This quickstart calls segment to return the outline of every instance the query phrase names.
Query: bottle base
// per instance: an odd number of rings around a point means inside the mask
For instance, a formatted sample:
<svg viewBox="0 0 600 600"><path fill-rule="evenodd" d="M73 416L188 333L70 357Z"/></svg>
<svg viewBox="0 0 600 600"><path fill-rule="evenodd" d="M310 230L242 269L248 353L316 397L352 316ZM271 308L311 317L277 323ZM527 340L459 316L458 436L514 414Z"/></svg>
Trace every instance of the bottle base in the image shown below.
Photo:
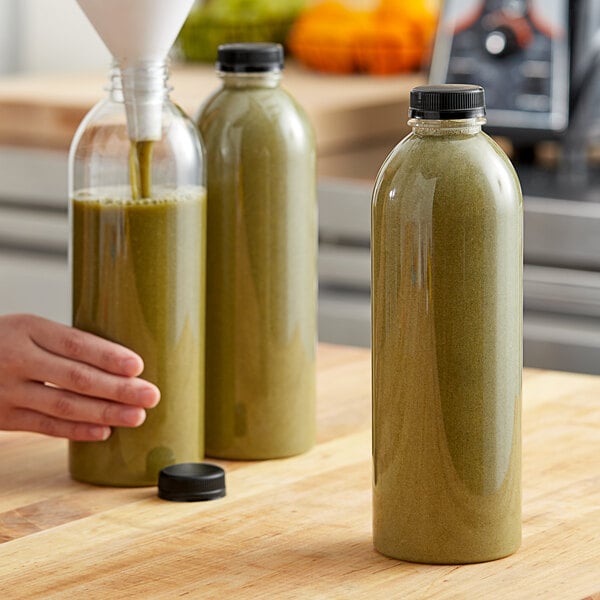
<svg viewBox="0 0 600 600"><path fill-rule="evenodd" d="M224 460L247 461L257 461L272 460L290 458L304 454L310 451L316 445L313 443L300 449L295 449L287 451L271 452L244 452L232 450L220 450L207 447L205 451L206 457Z"/></svg>
<svg viewBox="0 0 600 600"><path fill-rule="evenodd" d="M508 557L515 553L519 550L520 544L516 545L518 546L496 552L482 552L477 554L465 555L458 553L452 556L438 556L413 554L409 552L402 552L388 551L382 548L381 549L374 545L375 550L386 557L401 561L419 564L444 565L454 565L473 564L486 562L490 562Z"/></svg>
<svg viewBox="0 0 600 600"><path fill-rule="evenodd" d="M77 482L102 487L129 488L139 488L156 486L158 483L158 477L154 480L119 480L107 478L100 478L81 476L72 472L70 472L71 479Z"/></svg>

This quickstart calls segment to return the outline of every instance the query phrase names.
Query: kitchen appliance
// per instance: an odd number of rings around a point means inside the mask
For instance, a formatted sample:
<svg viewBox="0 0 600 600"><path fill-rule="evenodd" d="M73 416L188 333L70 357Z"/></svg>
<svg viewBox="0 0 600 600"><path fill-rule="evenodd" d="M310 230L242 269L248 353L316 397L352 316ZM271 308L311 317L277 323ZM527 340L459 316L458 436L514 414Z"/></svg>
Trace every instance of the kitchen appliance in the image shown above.
<svg viewBox="0 0 600 600"><path fill-rule="evenodd" d="M562 132L567 126L569 111L570 48L568 32L569 22L569 4L567 0L552 0L541 3L527 0L447 0L441 17L430 74L431 82L464 83L477 83L485 88L489 129L516 139L538 139Z"/></svg>
<svg viewBox="0 0 600 600"><path fill-rule="evenodd" d="M512 158L521 180L525 197L524 282L524 356L526 365L600 373L600 166L596 157L600 135L600 3L596 0L446 0L440 19L430 70L430 82L475 83L485 86L488 109L488 133L508 139L513 147ZM542 159L541 149L551 149L550 158Z"/></svg>
<svg viewBox="0 0 600 600"><path fill-rule="evenodd" d="M439 24L430 73L431 83L477 83L486 89L488 133L503 136L511 140L514 149L513 157L526 193L560 198L588 196L589 184L598 185L597 171L587 159L587 148L591 141L600 139L600 116L596 108L600 95L600 3L593 0L446 0ZM541 174L527 167L535 162L537 142L556 139L561 147L559 164Z"/></svg>

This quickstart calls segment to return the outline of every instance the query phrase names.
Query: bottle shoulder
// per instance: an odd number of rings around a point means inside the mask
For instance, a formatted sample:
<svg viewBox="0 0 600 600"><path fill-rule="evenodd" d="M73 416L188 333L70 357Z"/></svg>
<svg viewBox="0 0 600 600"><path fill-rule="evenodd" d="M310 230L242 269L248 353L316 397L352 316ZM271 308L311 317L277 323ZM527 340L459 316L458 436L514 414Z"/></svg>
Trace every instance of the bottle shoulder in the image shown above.
<svg viewBox="0 0 600 600"><path fill-rule="evenodd" d="M280 143L284 140L307 144L311 146L315 146L315 135L311 122L303 109L297 102L284 88L257 88L233 89L223 88L210 96L200 109L196 117L196 122L206 144L211 145L213 140L236 139L247 136L261 143L269 143L276 140ZM235 130L236 136L230 135Z"/></svg>
<svg viewBox="0 0 600 600"><path fill-rule="evenodd" d="M74 136L70 147L69 162L73 170L94 180L93 185L113 185L112 179L116 179L117 183L128 178L127 172L132 145L127 124L127 117L123 103L108 98L97 103L82 120ZM168 163L169 167L164 172L176 170L187 175L193 171L203 169L204 153L202 142L194 123L179 106L170 101L164 101L160 115L160 138L144 140L152 143L153 160L157 163ZM161 178L156 174L157 181Z"/></svg>
<svg viewBox="0 0 600 600"><path fill-rule="evenodd" d="M407 136L393 149L384 162L377 178L390 179L403 174L410 175L410 173L419 172L425 177L459 177L466 172L475 174L481 171L481 175L492 174L496 170L507 170L514 174L514 168L508 157L496 142L483 131L473 135L433 136L422 136L412 133Z"/></svg>
<svg viewBox="0 0 600 600"><path fill-rule="evenodd" d="M302 120L308 121L305 111L285 88L279 86L275 88L233 88L223 87L212 94L208 98L200 108L196 117L196 121L201 124L208 119L218 119L222 121L247 117L249 121L262 116L268 116L274 118L286 119L295 115Z"/></svg>
<svg viewBox="0 0 600 600"><path fill-rule="evenodd" d="M498 195L509 199L516 204L522 205L520 184L512 163L496 142L483 132L472 135L442 136L422 136L410 134L397 145L383 164L377 177L373 197L374 205L382 198L401 197L416 202L426 188L434 198L457 201L459 197L469 195L474 203L477 197L483 202Z"/></svg>
<svg viewBox="0 0 600 600"><path fill-rule="evenodd" d="M78 127L73 141L75 141L88 130L92 129L121 127L127 121L127 115L124 102L114 99L109 96L98 101L83 118ZM182 108L168 97L165 97L162 102L161 117L165 123L165 121L169 123L180 121L183 123L191 123L192 121Z"/></svg>

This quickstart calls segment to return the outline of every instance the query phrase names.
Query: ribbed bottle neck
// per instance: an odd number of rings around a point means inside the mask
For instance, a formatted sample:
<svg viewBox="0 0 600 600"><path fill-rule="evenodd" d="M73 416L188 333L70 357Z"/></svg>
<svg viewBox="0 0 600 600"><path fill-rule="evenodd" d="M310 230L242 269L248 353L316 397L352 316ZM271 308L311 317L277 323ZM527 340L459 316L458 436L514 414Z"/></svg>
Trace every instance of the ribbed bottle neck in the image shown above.
<svg viewBox="0 0 600 600"><path fill-rule="evenodd" d="M249 88L275 88L279 86L282 75L281 71L274 71L254 73L236 73L219 71L218 74L222 81L225 88L238 88L242 89Z"/></svg>
<svg viewBox="0 0 600 600"><path fill-rule="evenodd" d="M124 61L114 63L110 73L111 85L109 92L112 100L124 103L127 116L127 123L129 138L134 141L148 141L160 139L162 134L162 112L164 103L168 98L170 90L168 84L169 70L167 61L149 61L130 64Z"/></svg>
<svg viewBox="0 0 600 600"><path fill-rule="evenodd" d="M451 120L438 120L419 118L415 118L409 119L408 124L412 129L413 133L419 136L439 136L462 135L474 135L480 132L482 127L486 122L485 117L475 117L475 118Z"/></svg>
<svg viewBox="0 0 600 600"><path fill-rule="evenodd" d="M159 98L164 101L172 88L168 84L170 73L169 66L166 61L138 63L130 65L125 62L114 61L111 67L109 75L110 83L108 90L116 101L123 101L125 92L129 96L144 98Z"/></svg>

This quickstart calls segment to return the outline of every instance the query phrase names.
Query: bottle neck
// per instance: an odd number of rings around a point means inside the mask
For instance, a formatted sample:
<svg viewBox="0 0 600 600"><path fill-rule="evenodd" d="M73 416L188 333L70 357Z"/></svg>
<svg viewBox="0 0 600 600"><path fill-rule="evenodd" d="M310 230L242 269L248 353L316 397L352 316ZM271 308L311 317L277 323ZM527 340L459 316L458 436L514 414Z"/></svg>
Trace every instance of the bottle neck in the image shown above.
<svg viewBox="0 0 600 600"><path fill-rule="evenodd" d="M149 140L157 140L161 138L163 104L168 98L171 89L168 85L169 69L166 61L157 61L137 62L131 65L125 61L114 62L110 73L111 85L109 89L110 96L113 101L125 103L128 131L130 139L138 141Z"/></svg>
<svg viewBox="0 0 600 600"><path fill-rule="evenodd" d="M414 134L420 136L427 136L474 135L481 132L482 125L486 123L485 117L474 117L474 118L451 120L439 120L419 118L410 118L407 124L411 127Z"/></svg>
<svg viewBox="0 0 600 600"><path fill-rule="evenodd" d="M237 88L241 89L256 88L275 88L279 86L282 74L281 71L274 71L255 73L236 73L219 71L218 74L222 81L225 88Z"/></svg>

